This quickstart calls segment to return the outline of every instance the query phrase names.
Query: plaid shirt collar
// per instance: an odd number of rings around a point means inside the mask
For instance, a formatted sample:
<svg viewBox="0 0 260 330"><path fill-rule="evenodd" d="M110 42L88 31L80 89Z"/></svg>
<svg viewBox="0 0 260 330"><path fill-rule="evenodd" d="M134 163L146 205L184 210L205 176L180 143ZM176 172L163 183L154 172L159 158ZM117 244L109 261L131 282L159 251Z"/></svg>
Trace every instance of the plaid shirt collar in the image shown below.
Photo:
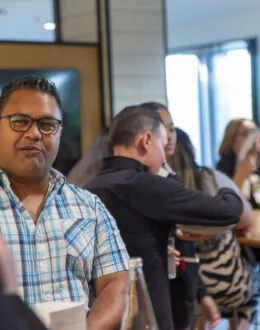
<svg viewBox="0 0 260 330"><path fill-rule="evenodd" d="M55 169L53 168L51 168L49 174L50 184L48 193L49 192L53 189L50 189L51 186L51 188L55 187L55 191L57 191L62 188L62 186L66 183L66 179L65 176ZM7 174L4 170L0 169L0 185L9 189L10 189L10 181Z"/></svg>

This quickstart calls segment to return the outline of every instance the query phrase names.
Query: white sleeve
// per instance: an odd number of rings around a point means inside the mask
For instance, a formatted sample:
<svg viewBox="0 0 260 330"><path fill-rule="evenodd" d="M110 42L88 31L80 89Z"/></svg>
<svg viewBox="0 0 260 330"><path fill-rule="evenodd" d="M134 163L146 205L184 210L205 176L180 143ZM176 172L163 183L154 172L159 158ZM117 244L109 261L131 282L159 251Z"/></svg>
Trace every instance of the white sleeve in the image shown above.
<svg viewBox="0 0 260 330"><path fill-rule="evenodd" d="M240 191L237 185L226 175L222 172L217 170L214 170L214 173L215 179L217 183L219 188L228 188L233 189L236 193L240 194Z"/></svg>

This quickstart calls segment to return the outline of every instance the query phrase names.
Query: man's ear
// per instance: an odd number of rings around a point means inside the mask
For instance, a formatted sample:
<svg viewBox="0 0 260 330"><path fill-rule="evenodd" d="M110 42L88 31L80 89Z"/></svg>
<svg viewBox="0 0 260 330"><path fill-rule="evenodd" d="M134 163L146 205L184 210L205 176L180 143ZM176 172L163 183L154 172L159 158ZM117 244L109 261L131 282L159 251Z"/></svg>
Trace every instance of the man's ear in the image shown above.
<svg viewBox="0 0 260 330"><path fill-rule="evenodd" d="M149 131L147 131L143 133L139 138L139 143L138 143L140 148L145 151L147 151L147 150L151 144L152 142L152 133Z"/></svg>

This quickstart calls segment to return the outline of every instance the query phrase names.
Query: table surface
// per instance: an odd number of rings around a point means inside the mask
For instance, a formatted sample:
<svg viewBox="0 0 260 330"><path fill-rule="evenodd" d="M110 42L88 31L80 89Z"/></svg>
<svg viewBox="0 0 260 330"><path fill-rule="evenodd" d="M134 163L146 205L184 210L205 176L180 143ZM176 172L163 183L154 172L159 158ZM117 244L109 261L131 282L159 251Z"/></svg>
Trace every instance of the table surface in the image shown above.
<svg viewBox="0 0 260 330"><path fill-rule="evenodd" d="M252 227L246 237L237 237L237 241L238 240L240 244L253 246L260 247L260 210L253 210L253 223Z"/></svg>

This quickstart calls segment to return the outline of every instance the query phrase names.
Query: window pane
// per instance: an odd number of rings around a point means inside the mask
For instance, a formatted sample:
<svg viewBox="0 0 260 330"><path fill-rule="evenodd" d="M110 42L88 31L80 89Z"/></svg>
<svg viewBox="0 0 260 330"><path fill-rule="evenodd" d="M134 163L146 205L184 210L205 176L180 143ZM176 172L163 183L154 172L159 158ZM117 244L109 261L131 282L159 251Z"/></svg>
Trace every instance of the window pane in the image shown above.
<svg viewBox="0 0 260 330"><path fill-rule="evenodd" d="M202 162L200 135L199 95L198 88L198 75L199 61L196 55L185 55L179 54L177 55L170 55L166 57L166 69L167 93L169 108L174 121L175 125L188 133L195 148L196 155L196 159L200 165Z"/></svg>
<svg viewBox="0 0 260 330"><path fill-rule="evenodd" d="M54 22L54 11L53 0L41 0L27 1L29 0L13 1L7 0L0 2L0 40L21 41L29 41L52 42L55 40L55 32L53 24Z"/></svg>
<svg viewBox="0 0 260 330"><path fill-rule="evenodd" d="M212 60L213 88L213 104L214 112L215 138L216 150L218 147L222 138L226 124L233 118L248 118L252 119L252 106L251 83L251 57L249 52L245 49L238 49L213 55Z"/></svg>

